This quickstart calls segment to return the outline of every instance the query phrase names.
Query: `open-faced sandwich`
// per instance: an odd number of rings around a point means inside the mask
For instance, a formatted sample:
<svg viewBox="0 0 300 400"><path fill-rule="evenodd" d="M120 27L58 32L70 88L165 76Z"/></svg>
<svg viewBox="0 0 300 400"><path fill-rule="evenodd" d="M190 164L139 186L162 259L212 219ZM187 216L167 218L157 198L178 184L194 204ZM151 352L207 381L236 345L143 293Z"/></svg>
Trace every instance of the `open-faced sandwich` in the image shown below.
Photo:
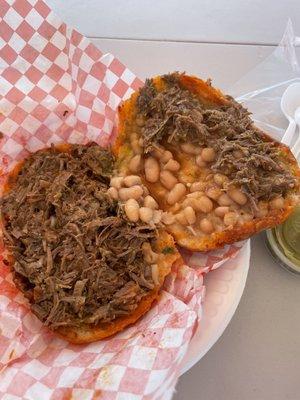
<svg viewBox="0 0 300 400"><path fill-rule="evenodd" d="M140 221L129 221L119 203L111 198L107 193L113 168L114 160L111 153L93 144L88 146L78 145L65 145L59 148L52 148L39 151L31 155L13 171L8 180L1 203L2 223L5 244L9 254L8 260L12 268L14 282L29 300L32 312L46 325L72 343L86 343L105 338L121 330L128 325L133 323L147 311L158 296L165 277L170 271L172 265L175 261L180 262L180 256L175 247L172 236L162 230L158 230ZM141 194L145 189L140 185Z"/></svg>
<svg viewBox="0 0 300 400"><path fill-rule="evenodd" d="M176 73L147 80L143 87L119 108L119 133L111 153L95 144L85 145L63 145L42 150L30 155L12 171L7 181L1 201L2 231L15 283L29 300L32 311L45 325L72 343L87 343L110 336L133 323L147 311L159 296L160 289L174 262L182 263L174 241L188 249L202 251L212 250L247 237L265 228L271 227L285 220L298 201L300 172L296 161L288 148L272 139L253 125L248 112L232 99L198 78Z"/></svg>
<svg viewBox="0 0 300 400"><path fill-rule="evenodd" d="M271 227L284 221L292 211L298 200L300 174L298 165L289 148L275 141L259 129L254 126L247 110L230 97L223 94L209 83L184 74L175 73L147 80L144 86L119 108L119 132L113 151L118 160L119 176L112 179L110 192L113 197L124 202L130 218L134 209L134 221L140 220L155 223L159 220L173 236L178 244L191 250L204 251L215 249L227 244L246 238L263 229ZM141 202L139 184L145 185L150 193Z"/></svg>

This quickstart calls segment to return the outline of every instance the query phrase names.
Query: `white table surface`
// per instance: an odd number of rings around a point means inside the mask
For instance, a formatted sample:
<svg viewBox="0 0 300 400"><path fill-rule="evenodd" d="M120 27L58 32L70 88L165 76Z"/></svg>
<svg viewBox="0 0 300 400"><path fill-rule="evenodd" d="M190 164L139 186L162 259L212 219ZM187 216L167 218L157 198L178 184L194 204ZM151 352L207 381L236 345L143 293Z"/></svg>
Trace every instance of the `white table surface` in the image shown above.
<svg viewBox="0 0 300 400"><path fill-rule="evenodd" d="M76 27L87 36L96 37L169 40L205 42L234 43L276 44L280 38L288 18L291 17L296 26L300 24L299 0L84 0L47 0L50 5L69 23Z"/></svg>
<svg viewBox="0 0 300 400"><path fill-rule="evenodd" d="M160 1L142 0L112 1L84 0L48 0L49 4L69 23L76 27L84 34L93 38L94 43L106 52L111 52L117 56L141 78L174 70L181 70L204 77L212 77L215 85L226 89L271 52L282 35L288 16L292 17L296 31L300 36L300 0L200 0L168 0ZM269 255L264 245L264 234L260 234L252 239L251 265L245 291L236 313L224 334L206 356L179 380L174 400L300 400L300 277L294 276L280 268Z"/></svg>

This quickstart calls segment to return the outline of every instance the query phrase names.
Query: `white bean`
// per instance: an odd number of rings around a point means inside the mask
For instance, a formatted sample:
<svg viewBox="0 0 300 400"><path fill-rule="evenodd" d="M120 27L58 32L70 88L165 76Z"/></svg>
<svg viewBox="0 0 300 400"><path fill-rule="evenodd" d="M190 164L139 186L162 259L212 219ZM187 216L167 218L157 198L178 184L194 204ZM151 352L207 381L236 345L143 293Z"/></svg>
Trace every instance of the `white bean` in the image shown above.
<svg viewBox="0 0 300 400"><path fill-rule="evenodd" d="M206 195L210 198L214 200L217 200L222 194L222 193L221 189L217 186L210 186L206 191Z"/></svg>
<svg viewBox="0 0 300 400"><path fill-rule="evenodd" d="M151 267L151 273L153 282L155 285L155 286L159 285L160 281L159 280L159 269L157 264L152 264Z"/></svg>
<svg viewBox="0 0 300 400"><path fill-rule="evenodd" d="M225 214L224 219L224 223L226 226L230 226L235 224L236 223L238 219L238 215L234 212L229 212Z"/></svg>
<svg viewBox="0 0 300 400"><path fill-rule="evenodd" d="M209 219L205 218L203 218L200 222L199 226L200 226L201 231L206 234L209 234L213 232L214 230L213 224L212 223Z"/></svg>
<svg viewBox="0 0 300 400"><path fill-rule="evenodd" d="M151 152L151 155L157 159L161 159L162 156L164 152L165 151L163 147L156 146Z"/></svg>
<svg viewBox="0 0 300 400"><path fill-rule="evenodd" d="M152 220L154 224L156 224L160 223L161 219L163 213L162 210L154 210L153 212L153 216Z"/></svg>
<svg viewBox="0 0 300 400"><path fill-rule="evenodd" d="M211 214L210 216L210 220L213 224L215 229L216 230L218 226L220 226L224 227L223 220L224 219L220 217L215 215L216 214Z"/></svg>
<svg viewBox="0 0 300 400"><path fill-rule="evenodd" d="M164 151L162 155L160 160L162 163L166 163L172 159L173 157L172 153L170 151L166 150L167 151Z"/></svg>
<svg viewBox="0 0 300 400"><path fill-rule="evenodd" d="M232 204L232 201L230 197L225 193L224 193L218 198L218 202L220 206L228 206Z"/></svg>
<svg viewBox="0 0 300 400"><path fill-rule="evenodd" d="M199 206L199 199L193 198L189 198L187 199L182 203L182 207L184 207L191 206L195 211L199 211L202 212L201 208Z"/></svg>
<svg viewBox="0 0 300 400"><path fill-rule="evenodd" d="M143 190L141 186L136 185L129 188L121 188L119 191L119 198L123 201L125 201L129 199L133 199L137 200L142 196L143 192Z"/></svg>
<svg viewBox="0 0 300 400"><path fill-rule="evenodd" d="M268 215L268 209L266 208L264 209L259 209L256 215L258 215L256 216L262 218Z"/></svg>
<svg viewBox="0 0 300 400"><path fill-rule="evenodd" d="M114 187L110 187L107 192L112 199L118 200L118 190Z"/></svg>
<svg viewBox="0 0 300 400"><path fill-rule="evenodd" d="M141 183L141 178L139 176L135 175L129 175L125 177L124 178L123 182L126 187L130 187L136 185L140 185Z"/></svg>
<svg viewBox="0 0 300 400"><path fill-rule="evenodd" d="M145 261L150 264L157 262L158 258L158 254L153 251L150 244L151 243L145 242L142 245L142 250L144 258Z"/></svg>
<svg viewBox="0 0 300 400"><path fill-rule="evenodd" d="M139 143L139 138L137 134L136 133L132 133L130 140L131 145L132 149L135 154L142 154L142 148Z"/></svg>
<svg viewBox="0 0 300 400"><path fill-rule="evenodd" d="M190 206L194 208L194 204L197 202L196 198L194 198L186 197L181 204L182 208L184 208Z"/></svg>
<svg viewBox="0 0 300 400"><path fill-rule="evenodd" d="M129 170L134 173L136 173L140 171L142 167L142 158L140 154L137 154L130 160L129 165Z"/></svg>
<svg viewBox="0 0 300 400"><path fill-rule="evenodd" d="M170 190L171 189L173 188L178 181L176 177L169 171L167 170L165 170L160 172L160 181L164 187L165 187Z"/></svg>
<svg viewBox="0 0 300 400"><path fill-rule="evenodd" d="M182 225L188 225L189 223L186 218L185 214L182 212L181 212L177 214L176 215L175 217L177 221L178 222Z"/></svg>
<svg viewBox="0 0 300 400"><path fill-rule="evenodd" d="M138 202L134 199L131 198L126 201L125 206L124 205L126 215L131 222L137 222L139 219L139 206Z"/></svg>
<svg viewBox="0 0 300 400"><path fill-rule="evenodd" d="M228 213L229 209L229 207L225 206L220 206L222 207L217 207L214 211L216 215L220 217L224 217L225 214Z"/></svg>
<svg viewBox="0 0 300 400"><path fill-rule="evenodd" d="M196 221L196 215L194 210L190 205L183 210L185 217L190 225L194 224Z"/></svg>
<svg viewBox="0 0 300 400"><path fill-rule="evenodd" d="M174 204L178 201L184 196L186 192L186 188L184 184L182 183L177 183L169 193L168 192L167 198L167 202L169 205L173 205Z"/></svg>
<svg viewBox="0 0 300 400"><path fill-rule="evenodd" d="M171 159L164 165L164 169L167 170L174 172L179 170L180 169L180 165L176 160L172 159Z"/></svg>
<svg viewBox="0 0 300 400"><path fill-rule="evenodd" d="M222 174L218 173L214 175L214 179L215 183L221 186L222 186L229 180L227 176L226 176Z"/></svg>
<svg viewBox="0 0 300 400"><path fill-rule="evenodd" d="M239 221L242 223L250 221L253 219L253 215L249 213L242 213L240 217L239 216Z"/></svg>
<svg viewBox="0 0 300 400"><path fill-rule="evenodd" d="M208 162L213 162L216 156L215 152L213 148L207 147L208 148L204 148L201 153L201 158L202 156L203 161Z"/></svg>
<svg viewBox="0 0 300 400"><path fill-rule="evenodd" d="M139 210L139 216L142 222L149 223L151 220L153 216L153 210L151 208L145 207L141 207Z"/></svg>
<svg viewBox="0 0 300 400"><path fill-rule="evenodd" d="M152 250L151 246L149 242L143 242L141 248L143 253L149 253L151 250L152 252Z"/></svg>
<svg viewBox="0 0 300 400"><path fill-rule="evenodd" d="M174 223L175 221L175 217L172 213L166 212L165 211L162 215L162 219L161 217L162 222L166 225L170 225Z"/></svg>
<svg viewBox="0 0 300 400"><path fill-rule="evenodd" d="M268 203L265 201L261 201L259 202L258 203L258 209L259 209L257 213L257 216L260 217L265 217L268 213Z"/></svg>
<svg viewBox="0 0 300 400"><path fill-rule="evenodd" d="M284 207L284 203L285 203L283 198L282 197L278 197L270 201L270 207L273 209L280 209Z"/></svg>
<svg viewBox="0 0 300 400"><path fill-rule="evenodd" d="M176 202L172 207L172 211L173 213L177 213L178 211L182 209L182 207L180 203L178 202Z"/></svg>
<svg viewBox="0 0 300 400"><path fill-rule="evenodd" d="M204 195L204 192L200 191L197 191L187 194L187 197L190 198L198 198Z"/></svg>
<svg viewBox="0 0 300 400"><path fill-rule="evenodd" d="M236 188L231 188L233 189L229 189L227 193L228 193L229 197L233 200L238 204L241 205L245 205L247 202L247 197L240 189Z"/></svg>
<svg viewBox="0 0 300 400"><path fill-rule="evenodd" d="M181 144L181 146L180 146L183 151L188 154L200 154L202 150L202 148L198 146L196 146L190 143L183 143L185 144Z"/></svg>
<svg viewBox="0 0 300 400"><path fill-rule="evenodd" d="M228 213L224 215L224 223L226 226L230 226L235 224L236 223L238 219L238 215L233 211L229 211Z"/></svg>
<svg viewBox="0 0 300 400"><path fill-rule="evenodd" d="M116 188L116 189L120 189L122 187L123 181L124 178L121 176L117 176L119 177L115 177L111 178L110 182L110 186Z"/></svg>
<svg viewBox="0 0 300 400"><path fill-rule="evenodd" d="M202 155L198 155L196 158L195 163L196 161L196 165L202 168L206 167L207 163L205 162L201 156Z"/></svg>
<svg viewBox="0 0 300 400"><path fill-rule="evenodd" d="M197 206L199 210L205 213L209 213L213 208L213 204L211 200L206 196L205 197L204 195L200 197L197 202Z"/></svg>
<svg viewBox="0 0 300 400"><path fill-rule="evenodd" d="M160 170L158 161L153 157L150 157L145 160L145 176L147 181L153 183L157 182L159 178L159 176Z"/></svg>
<svg viewBox="0 0 300 400"><path fill-rule="evenodd" d="M204 182L194 182L190 187L190 192L203 191L205 188L206 187L206 183Z"/></svg>
<svg viewBox="0 0 300 400"><path fill-rule="evenodd" d="M144 200L144 206L149 208L154 209L152 210L158 209L158 204L152 196L147 195Z"/></svg>

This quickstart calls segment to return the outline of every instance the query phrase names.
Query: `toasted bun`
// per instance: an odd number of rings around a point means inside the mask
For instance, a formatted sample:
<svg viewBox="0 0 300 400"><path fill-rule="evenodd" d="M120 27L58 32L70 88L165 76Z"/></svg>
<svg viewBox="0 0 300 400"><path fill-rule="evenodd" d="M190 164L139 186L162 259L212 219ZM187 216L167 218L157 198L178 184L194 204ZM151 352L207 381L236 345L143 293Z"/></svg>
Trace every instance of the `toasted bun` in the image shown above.
<svg viewBox="0 0 300 400"><path fill-rule="evenodd" d="M289 215L292 211L297 201L297 195L299 190L300 172L297 162L288 147L280 143L276 142L266 134L261 132L266 141L273 141L280 150L282 158L292 173L297 178L297 182L296 188L287 193L284 199L284 206L280 209L270 210L265 217L256 218L241 225L200 237L194 235L186 230L182 225L175 223L165 228L172 234L179 245L193 251L206 251L216 249L228 244L247 238L256 233L264 229L272 227L283 222ZM119 109L119 129L117 138L113 147L113 152L117 157L120 171L127 173L128 163L133 154L130 142L130 137L134 129L134 122L137 114L136 105L138 94L137 92L132 95L130 99L124 102ZM218 106L227 104L228 100L221 92L199 78L182 74L180 77L180 85L196 95L200 100L204 104L214 105ZM172 151L174 158L180 162L181 166L182 175L188 179L197 173L195 163L184 153L174 146L167 143L163 143L166 149ZM143 173L141 175L143 182L148 188L151 194L156 200L164 211L169 211L171 207L166 203L166 190L160 182L152 183L145 181ZM158 91L162 91L165 86L163 79L159 76L153 79L153 83Z"/></svg>
<svg viewBox="0 0 300 400"><path fill-rule="evenodd" d="M94 342L111 336L122 330L129 325L133 324L150 309L154 301L158 299L160 295L160 290L164 282L165 277L170 273L172 265L176 262L182 263L181 257L175 246L173 237L165 231L159 231L154 250L160 254L159 259L157 263L159 271L159 284L146 296L142 300L136 309L132 314L122 317L120 317L110 323L100 324L95 326L91 325L83 325L79 327L66 327L60 328L55 331L57 333L64 339L75 344L81 344Z"/></svg>

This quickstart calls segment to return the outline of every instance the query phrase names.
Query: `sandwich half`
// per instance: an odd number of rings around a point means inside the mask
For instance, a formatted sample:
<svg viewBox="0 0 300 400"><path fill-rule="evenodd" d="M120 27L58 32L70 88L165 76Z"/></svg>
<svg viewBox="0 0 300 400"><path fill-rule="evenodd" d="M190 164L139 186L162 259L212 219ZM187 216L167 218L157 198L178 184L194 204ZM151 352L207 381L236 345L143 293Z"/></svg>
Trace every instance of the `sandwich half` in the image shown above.
<svg viewBox="0 0 300 400"><path fill-rule="evenodd" d="M1 202L1 219L4 242L9 254L8 261L11 267L14 282L29 301L32 312L48 327L65 339L73 343L87 343L103 339L120 331L137 320L149 310L154 301L158 299L165 276L169 273L174 262L181 263L181 258L175 246L173 237L164 230L158 230L145 223L129 221L119 203L110 197L107 191L114 164L113 155L95 144L87 145L65 145L59 148L46 149L32 154L12 172L7 182Z"/></svg>
<svg viewBox="0 0 300 400"><path fill-rule="evenodd" d="M212 87L210 81L206 82L198 78L177 73L147 79L145 85L119 107L119 128L113 151L117 159L118 174L123 177L138 175L162 211L161 222L179 245L193 251L205 251L212 250L248 237L264 229L272 227L283 222L290 214L299 200L299 167L289 148L273 139L254 125L247 110L229 96Z"/></svg>

